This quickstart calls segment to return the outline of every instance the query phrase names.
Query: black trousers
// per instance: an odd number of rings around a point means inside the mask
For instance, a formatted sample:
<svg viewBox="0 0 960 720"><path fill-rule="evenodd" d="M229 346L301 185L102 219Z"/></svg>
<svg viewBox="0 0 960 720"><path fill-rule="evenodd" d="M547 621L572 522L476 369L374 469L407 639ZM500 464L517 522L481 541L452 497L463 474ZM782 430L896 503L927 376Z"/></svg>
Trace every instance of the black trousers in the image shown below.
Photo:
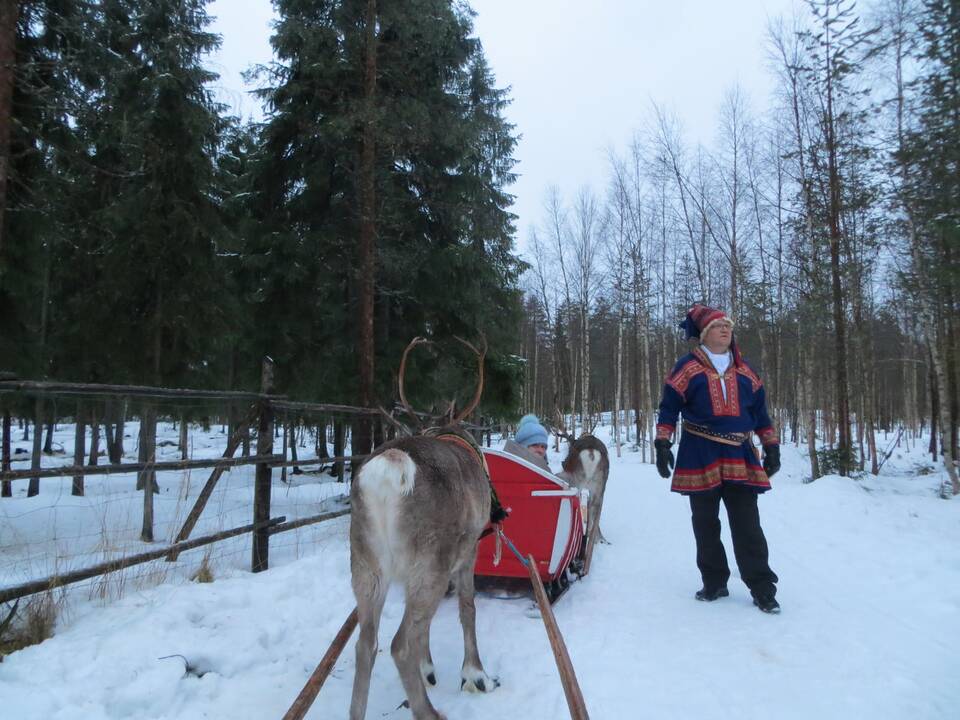
<svg viewBox="0 0 960 720"><path fill-rule="evenodd" d="M721 522L719 518L719 507L721 498L725 506L730 526L735 556L741 577L753 595L775 595L778 578L768 565L768 546L760 523L757 502L757 492L751 488L736 484L725 483L720 487L707 492L689 495L692 514L692 522L697 548L697 564L701 573L704 587L710 589L726 586L730 572L724 547L721 538Z"/></svg>

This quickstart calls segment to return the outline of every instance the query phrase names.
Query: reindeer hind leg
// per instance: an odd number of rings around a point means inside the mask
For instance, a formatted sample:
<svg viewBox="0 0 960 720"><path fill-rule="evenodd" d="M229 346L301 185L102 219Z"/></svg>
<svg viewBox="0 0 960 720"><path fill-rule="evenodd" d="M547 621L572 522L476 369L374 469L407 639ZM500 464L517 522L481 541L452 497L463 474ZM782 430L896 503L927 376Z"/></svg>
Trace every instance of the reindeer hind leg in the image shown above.
<svg viewBox="0 0 960 720"><path fill-rule="evenodd" d="M368 566L355 564L352 575L353 588L357 600L359 637L356 647L356 664L349 720L364 720L372 671L377 652L379 624L388 588L388 584L382 576Z"/></svg>
<svg viewBox="0 0 960 720"><path fill-rule="evenodd" d="M422 670L429 657L429 632L430 624L446 591L448 582L447 576L437 576L418 579L416 583L408 582L406 587L405 610L400 626L391 644L391 651L407 696L415 720L443 720L443 716L433 707L427 695Z"/></svg>

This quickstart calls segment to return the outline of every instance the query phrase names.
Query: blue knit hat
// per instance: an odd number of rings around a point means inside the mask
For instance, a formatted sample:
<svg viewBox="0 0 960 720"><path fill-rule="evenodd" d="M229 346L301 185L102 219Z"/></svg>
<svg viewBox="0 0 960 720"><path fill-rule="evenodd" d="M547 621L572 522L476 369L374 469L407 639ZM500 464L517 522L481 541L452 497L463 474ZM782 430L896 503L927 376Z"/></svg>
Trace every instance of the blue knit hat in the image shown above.
<svg viewBox="0 0 960 720"><path fill-rule="evenodd" d="M548 445L548 435L546 430L535 415L529 414L521 418L515 437L515 441L520 445L526 447L537 444Z"/></svg>

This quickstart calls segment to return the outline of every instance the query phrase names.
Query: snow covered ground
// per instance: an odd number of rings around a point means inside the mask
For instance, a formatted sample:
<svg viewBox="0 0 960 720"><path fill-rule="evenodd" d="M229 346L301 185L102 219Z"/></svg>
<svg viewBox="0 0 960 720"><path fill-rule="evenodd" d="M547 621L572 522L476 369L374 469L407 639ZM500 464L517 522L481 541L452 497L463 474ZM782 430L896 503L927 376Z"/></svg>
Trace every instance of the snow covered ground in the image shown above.
<svg viewBox="0 0 960 720"><path fill-rule="evenodd" d="M918 449L896 453L878 478L852 480L829 476L805 485L806 459L797 448L784 446L784 468L759 503L784 611L777 617L758 612L734 570L729 598L707 604L692 599L699 586L687 502L633 452L613 459L602 524L611 545L598 547L590 573L554 607L590 713L595 720L646 718L804 718L956 718L960 709L956 623L960 615L960 500L938 500L939 479ZM0 716L20 719L281 718L353 606L349 580L348 517L310 529L293 551L271 553L271 570L254 576L242 569L249 561L249 544L214 568L213 584L189 583L175 575L159 586L128 587L120 599L108 602L86 600L72 604L52 639L8 656L0 666ZM433 624L432 645L440 682L431 700L453 720L492 718L534 720L566 717L567 707L542 623L525 615L530 601L478 597L478 632L482 660L502 686L486 696L458 692L462 645L455 601L445 600ZM402 689L388 645L402 614L402 597L393 591L385 608L367 718L409 718ZM353 673L353 645L351 641L307 718L346 718ZM274 515L289 510L312 514L326 491L309 484L291 489L275 486ZM46 520L31 524L27 504L39 501L22 499L0 501L0 532L7 533L15 519L22 538L49 526L50 510L39 513ZM244 516L223 519L224 527L250 521ZM220 503L225 510L235 501L227 490ZM13 571L0 575L0 584L14 583ZM61 503L73 504L68 484Z"/></svg>
<svg viewBox="0 0 960 720"><path fill-rule="evenodd" d="M27 499L27 480L13 482L14 498L0 500L0 587L13 585L155 549L157 545L140 542L143 512L143 493L135 491L136 474L86 475L84 497L71 496L71 478L41 478L41 495ZM185 577L194 572L205 553L216 568L250 568L249 536L195 550L185 555L182 563L159 562L133 567L100 581L90 581L71 587L71 605L78 588L92 596L121 594L131 584L137 589L151 586L167 578ZM223 473L191 536L196 537L252 523L253 466L241 466ZM154 496L154 536L159 544L172 542L211 472L210 468L157 474L160 493ZM278 469L271 505L272 516L292 520L323 512L349 489L325 474L294 475L288 471L286 484L280 483ZM188 438L191 459L220 458L226 445L225 430L217 425L206 431L194 425ZM280 562L317 551L309 545L317 532L297 531L274 536L271 543L271 560ZM69 465L73 462L74 426L58 425L54 437L54 455L42 458L43 467ZM178 429L168 422L158 424L158 461L179 461ZM137 462L138 422L126 424L124 463ZM12 465L15 470L29 469L31 442L22 440L19 430L14 432L14 458L27 458ZM300 457L313 454L312 447L300 449Z"/></svg>

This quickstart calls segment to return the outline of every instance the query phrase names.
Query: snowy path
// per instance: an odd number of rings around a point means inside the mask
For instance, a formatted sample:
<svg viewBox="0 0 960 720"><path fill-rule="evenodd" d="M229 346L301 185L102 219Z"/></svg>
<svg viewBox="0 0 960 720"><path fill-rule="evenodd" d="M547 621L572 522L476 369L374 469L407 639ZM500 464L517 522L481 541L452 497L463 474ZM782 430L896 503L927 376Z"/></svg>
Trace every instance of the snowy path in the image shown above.
<svg viewBox="0 0 960 720"><path fill-rule="evenodd" d="M955 547L960 534L960 500L936 500L931 478L910 477L906 458L900 475L857 482L832 477L801 485L802 456L786 447L784 471L774 480L775 490L761 498L761 516L780 583L781 616L766 616L756 610L734 569L729 598L708 605L691 599L699 585L686 500L670 493L652 466L639 464L635 453L614 458L602 524L612 545L598 547L590 577L574 586L555 608L592 718L599 720L646 718L845 718L954 718L960 703L956 625L960 612L960 562ZM130 595L105 607L88 607L67 618L54 639L6 658L0 669L3 716L17 719L182 718L281 718L352 607L345 519L320 529L320 553L255 576L237 570L209 584L172 584ZM445 600L434 623L432 643L440 684L430 697L452 720L564 718L568 712L542 624L523 615L529 601L479 597L478 608L479 647L488 673L499 677L503 686L487 696L468 696L458 691L462 644L455 603ZM404 696L388 647L403 610L399 592L392 592L385 611L367 718L410 718L409 711L397 708ZM352 641L307 718L346 718L353 671ZM181 659L157 659L175 653L185 655L204 675L185 675Z"/></svg>

